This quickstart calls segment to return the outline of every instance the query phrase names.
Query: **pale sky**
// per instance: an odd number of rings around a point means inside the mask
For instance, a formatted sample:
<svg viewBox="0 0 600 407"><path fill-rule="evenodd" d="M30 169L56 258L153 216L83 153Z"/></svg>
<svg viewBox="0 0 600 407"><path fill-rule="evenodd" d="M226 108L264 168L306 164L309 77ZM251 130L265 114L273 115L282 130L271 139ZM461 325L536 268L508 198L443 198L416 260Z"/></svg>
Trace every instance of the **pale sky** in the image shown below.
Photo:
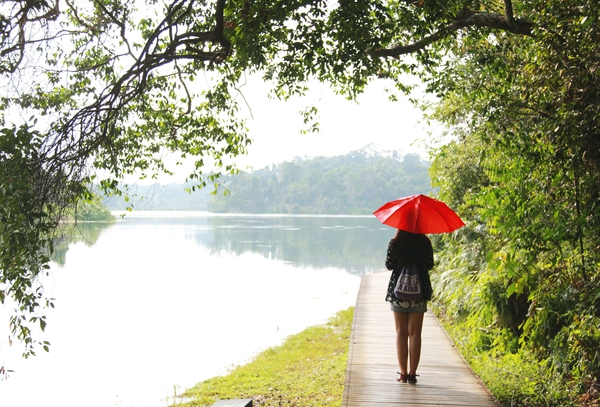
<svg viewBox="0 0 600 407"><path fill-rule="evenodd" d="M253 143L249 146L247 155L237 157L233 160L239 170L260 169L268 165L292 160L296 157L307 157L344 155L373 143L378 144L378 149L420 154L424 159L428 159L426 142L431 139L430 132L437 138L441 136L439 127L431 127L423 117L422 112L413 106L406 96L398 95L399 101L393 102L389 101L384 82L378 81L371 83L363 94L359 96L358 103L347 101L344 97L334 94L326 84L314 83L308 96L285 101L274 100L267 97L269 87L256 77L241 88L247 105L241 100L248 118L247 124ZM314 133L301 134L301 130L309 127L303 123L301 111L313 104L318 108L317 120L321 131ZM183 182L192 169L191 163L187 165L169 168L176 170L177 176L159 178L159 183ZM137 183L148 183L156 181L146 180ZM172 159L165 158L167 163Z"/></svg>
<svg viewBox="0 0 600 407"><path fill-rule="evenodd" d="M296 157L328 156L341 155L361 148L370 143L375 143L385 150L399 150L405 153L419 153L426 159L426 149L422 142L431 129L423 119L421 111L414 107L406 97L402 97L397 103L388 101L382 81L370 84L365 93L359 97L358 103L350 102L330 91L326 85L320 84L313 85L310 96L286 102L271 100L265 97L265 92L252 89L245 91L246 98L252 110L253 118L249 120L250 135L254 142L250 147L248 156L237 158L240 168L247 165L259 169L269 164L290 160ZM317 106L320 131L316 133L301 134L301 130L305 127L300 111L312 103Z"/></svg>

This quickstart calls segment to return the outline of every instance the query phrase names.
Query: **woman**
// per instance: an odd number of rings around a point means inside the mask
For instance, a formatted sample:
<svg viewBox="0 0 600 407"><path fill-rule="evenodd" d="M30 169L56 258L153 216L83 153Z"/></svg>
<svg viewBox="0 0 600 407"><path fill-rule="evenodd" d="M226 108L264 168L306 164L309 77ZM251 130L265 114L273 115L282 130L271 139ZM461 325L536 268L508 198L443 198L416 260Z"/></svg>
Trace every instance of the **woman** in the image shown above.
<svg viewBox="0 0 600 407"><path fill-rule="evenodd" d="M415 234L399 229L396 235L390 242L387 251L386 268L392 271L387 291L386 301L390 302L390 307L393 312L395 321L397 354L400 371L397 380L404 383L416 383L417 369L419 363L421 350L421 336L424 314L427 310L427 301L431 299L432 289L429 274L434 265L432 245L428 237L423 234ZM418 301L410 301L398 299L394 294L396 283L403 266L414 263L418 269L423 298ZM407 366L410 359L410 368Z"/></svg>

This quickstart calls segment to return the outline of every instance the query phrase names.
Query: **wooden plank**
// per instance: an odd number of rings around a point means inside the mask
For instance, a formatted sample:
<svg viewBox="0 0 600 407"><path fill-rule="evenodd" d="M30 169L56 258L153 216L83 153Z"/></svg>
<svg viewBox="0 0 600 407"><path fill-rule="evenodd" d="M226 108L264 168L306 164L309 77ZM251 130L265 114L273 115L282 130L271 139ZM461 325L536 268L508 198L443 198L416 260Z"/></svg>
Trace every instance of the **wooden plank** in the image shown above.
<svg viewBox="0 0 600 407"><path fill-rule="evenodd" d="M501 406L467 365L450 340L433 314L429 311L425 314L422 343L422 352L418 372L418 384L405 384L396 381L398 369L395 342L395 334L393 315L384 299L390 272L383 272L363 276L355 309L342 406L347 407L382 406L422 407L427 406L460 407L496 407Z"/></svg>

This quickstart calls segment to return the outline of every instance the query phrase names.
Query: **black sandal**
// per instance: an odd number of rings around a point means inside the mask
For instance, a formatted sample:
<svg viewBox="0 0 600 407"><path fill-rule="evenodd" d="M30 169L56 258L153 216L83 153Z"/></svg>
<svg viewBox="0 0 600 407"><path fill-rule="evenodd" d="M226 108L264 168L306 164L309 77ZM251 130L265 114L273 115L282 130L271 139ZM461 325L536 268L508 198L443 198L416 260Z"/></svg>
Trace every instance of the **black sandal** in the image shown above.
<svg viewBox="0 0 600 407"><path fill-rule="evenodd" d="M419 376L417 375L412 375L408 374L407 376L406 374L406 379L408 383L412 384L416 384L417 382L416 376Z"/></svg>
<svg viewBox="0 0 600 407"><path fill-rule="evenodd" d="M409 376L408 374L404 374L399 372L396 372L400 375L397 377L397 381L404 383L408 383L407 382Z"/></svg>

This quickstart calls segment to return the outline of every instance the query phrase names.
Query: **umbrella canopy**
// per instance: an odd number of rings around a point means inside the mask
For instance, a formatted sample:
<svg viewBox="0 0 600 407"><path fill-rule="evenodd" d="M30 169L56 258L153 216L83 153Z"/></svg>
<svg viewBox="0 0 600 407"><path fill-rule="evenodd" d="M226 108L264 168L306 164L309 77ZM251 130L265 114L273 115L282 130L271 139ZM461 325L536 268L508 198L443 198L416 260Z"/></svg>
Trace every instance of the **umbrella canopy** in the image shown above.
<svg viewBox="0 0 600 407"><path fill-rule="evenodd" d="M413 233L422 234L449 233L465 225L457 214L444 203L440 201L424 195L413 195L389 202L384 205L373 213L382 223L392 227Z"/></svg>

